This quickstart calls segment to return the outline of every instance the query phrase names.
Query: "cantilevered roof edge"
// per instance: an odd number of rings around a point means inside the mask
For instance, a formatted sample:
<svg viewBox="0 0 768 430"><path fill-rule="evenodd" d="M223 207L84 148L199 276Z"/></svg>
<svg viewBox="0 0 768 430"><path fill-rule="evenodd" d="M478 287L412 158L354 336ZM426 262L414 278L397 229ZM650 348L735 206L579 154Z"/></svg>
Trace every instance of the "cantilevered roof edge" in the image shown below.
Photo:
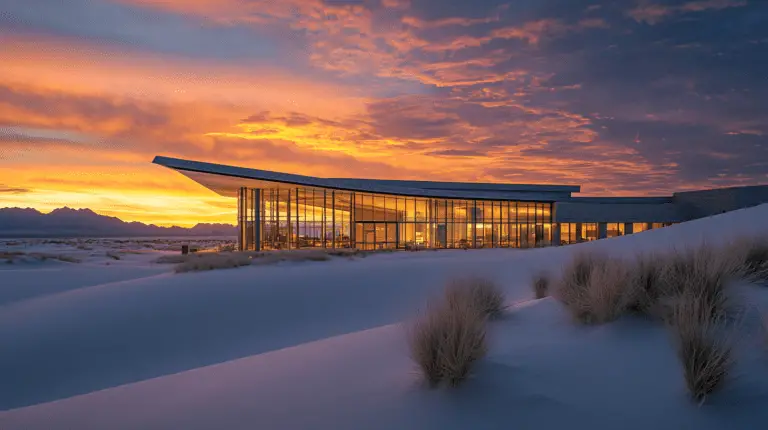
<svg viewBox="0 0 768 430"><path fill-rule="evenodd" d="M363 180L356 184L354 179L331 179L248 168L162 156L155 156L152 163L176 170L273 182L277 182L309 187L327 188L348 191L414 196L456 199L517 200L538 201L555 201L563 199L544 192L490 192L486 190L473 192L469 190L449 190L418 188L400 186L376 184L371 180Z"/></svg>
<svg viewBox="0 0 768 430"><path fill-rule="evenodd" d="M305 186L335 188L337 187L322 178L256 169L205 162L181 159L163 156L155 156L152 163L174 169L242 178L286 183Z"/></svg>

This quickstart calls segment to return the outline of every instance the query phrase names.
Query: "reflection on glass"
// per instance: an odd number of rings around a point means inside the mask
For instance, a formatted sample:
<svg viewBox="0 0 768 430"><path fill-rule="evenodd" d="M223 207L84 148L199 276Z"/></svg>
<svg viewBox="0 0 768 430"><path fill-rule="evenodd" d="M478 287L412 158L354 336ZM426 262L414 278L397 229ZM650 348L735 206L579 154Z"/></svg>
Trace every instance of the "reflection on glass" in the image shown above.
<svg viewBox="0 0 768 430"><path fill-rule="evenodd" d="M256 190L246 189L240 193L241 201L238 206L238 221L242 227L240 238L246 249L255 249L257 239L263 249L338 248L356 247L363 249L426 247L435 248L528 247L547 245L552 241L551 203L478 200L428 199L415 197L351 192L318 188L297 188L260 189L256 200ZM570 239L579 230L571 231L564 223L561 227L561 237Z"/></svg>
<svg viewBox="0 0 768 430"><path fill-rule="evenodd" d="M583 235L585 241L590 241L597 240L599 236L598 235L598 223L582 223L582 228L584 232L584 237Z"/></svg>
<svg viewBox="0 0 768 430"><path fill-rule="evenodd" d="M623 236L625 232L624 229L624 223L607 223L607 230L606 237L610 238L612 237Z"/></svg>

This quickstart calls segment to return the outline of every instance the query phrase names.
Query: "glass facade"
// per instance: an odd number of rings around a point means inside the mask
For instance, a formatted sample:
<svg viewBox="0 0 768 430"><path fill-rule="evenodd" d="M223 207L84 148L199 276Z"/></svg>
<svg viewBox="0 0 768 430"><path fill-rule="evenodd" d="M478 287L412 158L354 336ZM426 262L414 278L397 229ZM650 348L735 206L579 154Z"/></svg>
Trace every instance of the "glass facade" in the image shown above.
<svg viewBox="0 0 768 430"><path fill-rule="evenodd" d="M238 221L240 228L240 243L243 250L262 250L320 248L356 248L365 250L439 248L531 248L540 246L573 244L665 227L672 223L552 223L552 202L442 199L343 191L330 189L298 188L241 188L239 192Z"/></svg>
<svg viewBox="0 0 768 430"><path fill-rule="evenodd" d="M551 245L553 232L552 202L535 202L426 198L344 191L318 188L247 189L241 188L238 215L243 249L353 248L369 250L377 249L533 247Z"/></svg>
<svg viewBox="0 0 768 430"><path fill-rule="evenodd" d="M674 223L560 223L558 227L560 231L559 245L566 245L606 238L622 236L626 234L630 234L629 225L631 225L631 233L636 234L647 230L665 227ZM600 225L604 225L604 237L600 237Z"/></svg>
<svg viewBox="0 0 768 430"><path fill-rule="evenodd" d="M559 223L560 233L560 245L572 244L596 240L599 238L598 231L598 223Z"/></svg>
<svg viewBox="0 0 768 430"><path fill-rule="evenodd" d="M623 236L625 233L625 223L607 223L607 232L606 237L610 238L611 237Z"/></svg>

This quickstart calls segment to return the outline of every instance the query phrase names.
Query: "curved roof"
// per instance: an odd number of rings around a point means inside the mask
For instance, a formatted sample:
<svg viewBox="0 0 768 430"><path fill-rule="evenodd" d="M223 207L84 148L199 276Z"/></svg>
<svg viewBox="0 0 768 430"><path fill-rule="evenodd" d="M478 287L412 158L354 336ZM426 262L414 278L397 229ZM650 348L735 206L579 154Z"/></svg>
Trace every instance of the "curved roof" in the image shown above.
<svg viewBox="0 0 768 430"><path fill-rule="evenodd" d="M414 196L463 199L485 199L537 201L556 201L570 198L570 193L580 191L580 186L560 185L506 184L441 182L338 178L322 178L189 160L160 156L155 156L153 163L176 170L208 188L224 196L236 196L239 187L266 188L283 188L299 186L313 188L324 188L349 191Z"/></svg>

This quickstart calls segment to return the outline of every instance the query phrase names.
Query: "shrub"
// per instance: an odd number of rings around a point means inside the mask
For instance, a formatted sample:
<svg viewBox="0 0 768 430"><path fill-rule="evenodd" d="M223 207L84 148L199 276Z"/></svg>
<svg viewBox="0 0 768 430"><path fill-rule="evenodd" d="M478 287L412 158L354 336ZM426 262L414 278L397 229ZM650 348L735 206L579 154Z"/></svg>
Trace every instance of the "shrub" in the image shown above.
<svg viewBox="0 0 768 430"><path fill-rule="evenodd" d="M207 253L202 254L198 254L177 265L174 269L176 273L213 270L218 269L237 268L235 267L247 266L251 264L251 259L247 255L234 253L225 254Z"/></svg>
<svg viewBox="0 0 768 430"><path fill-rule="evenodd" d="M651 314L656 310L656 306L661 294L661 289L659 283L666 265L663 255L655 254L644 254L638 256L634 263L628 266L627 273L627 285L629 297L628 309L631 311L646 314Z"/></svg>
<svg viewBox="0 0 768 430"><path fill-rule="evenodd" d="M504 295L495 283L488 279L477 277L469 277L455 280L449 283L445 290L445 299L448 306L453 308L470 307L483 316L494 317L500 315L504 308Z"/></svg>
<svg viewBox="0 0 768 430"><path fill-rule="evenodd" d="M669 321L671 330L677 345L677 353L683 367L685 382L690 395L698 403L703 403L709 395L721 387L727 375L731 362L731 349L729 345L718 337L722 328L722 319L713 320L712 315L718 314L709 297L686 293L675 301Z"/></svg>
<svg viewBox="0 0 768 430"><path fill-rule="evenodd" d="M326 250L326 254L333 256L345 257L350 257L361 253L361 251L355 248L338 248L334 249L330 249Z"/></svg>
<svg viewBox="0 0 768 430"><path fill-rule="evenodd" d="M228 243L226 244L221 244L217 246L217 251L220 252L233 252L237 251L237 244L233 243Z"/></svg>
<svg viewBox="0 0 768 430"><path fill-rule="evenodd" d="M628 273L624 261L616 259L610 259L599 255L580 253L575 256L573 260L564 270L562 280L556 294L576 320L586 324L599 324L615 320L630 307L633 297L628 281Z"/></svg>
<svg viewBox="0 0 768 430"><path fill-rule="evenodd" d="M26 254L24 252L16 251L0 251L0 259L5 259L12 260L20 256L22 256Z"/></svg>
<svg viewBox="0 0 768 430"><path fill-rule="evenodd" d="M42 261L46 261L50 259L52 260L56 260L69 263L81 263L81 260L75 257L64 254L55 254L39 252L35 252L28 254L30 258L31 257Z"/></svg>
<svg viewBox="0 0 768 430"><path fill-rule="evenodd" d="M751 281L757 281L768 282L768 238L763 237L759 239L743 239L735 242L731 251L735 253L740 257L742 274L745 278Z"/></svg>
<svg viewBox="0 0 768 430"><path fill-rule="evenodd" d="M161 264L178 264L183 263L191 259L192 257L191 255L175 254L170 255L165 255L161 256L154 260L154 263Z"/></svg>
<svg viewBox="0 0 768 430"><path fill-rule="evenodd" d="M533 280L533 284L534 294L536 299L541 299L547 297L549 293L550 280L548 274L544 273L540 273L535 276Z"/></svg>
<svg viewBox="0 0 768 430"><path fill-rule="evenodd" d="M701 309L710 312L709 318L715 320L727 314L730 306L729 299L726 289L727 282L738 274L741 269L738 256L723 249L715 249L702 245L698 247L681 252L677 251L671 254L661 270L658 285L658 292L657 311L664 318L668 318L672 310L671 307L684 296L691 296L699 298L707 303L707 308Z"/></svg>
<svg viewBox="0 0 768 430"><path fill-rule="evenodd" d="M445 384L456 387L467 378L474 363L485 355L487 351L485 324L485 318L470 306L451 306L441 303L429 307L426 314L416 320L410 328L408 339L411 357L418 366L422 375L431 387Z"/></svg>
<svg viewBox="0 0 768 430"><path fill-rule="evenodd" d="M293 250L289 251L260 252L256 253L252 252L246 254L253 258L253 263L259 265L264 265L273 264L285 261L295 262L310 261L326 261L331 259L330 255L326 252L322 250Z"/></svg>
<svg viewBox="0 0 768 430"><path fill-rule="evenodd" d="M304 250L298 251L284 253L285 260L290 261L326 261L330 259L330 256L325 252L321 250Z"/></svg>

